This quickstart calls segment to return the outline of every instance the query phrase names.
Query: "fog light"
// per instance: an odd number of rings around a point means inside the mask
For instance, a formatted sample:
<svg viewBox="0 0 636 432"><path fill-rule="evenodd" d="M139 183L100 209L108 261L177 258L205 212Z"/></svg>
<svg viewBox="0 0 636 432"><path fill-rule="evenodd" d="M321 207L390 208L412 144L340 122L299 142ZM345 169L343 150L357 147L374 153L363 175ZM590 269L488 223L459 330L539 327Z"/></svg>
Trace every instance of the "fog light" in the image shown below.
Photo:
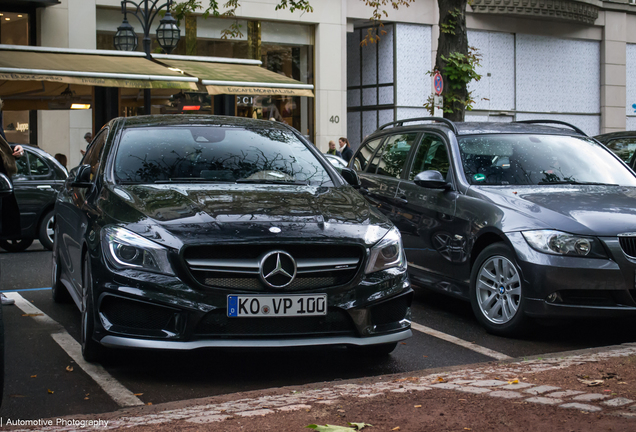
<svg viewBox="0 0 636 432"><path fill-rule="evenodd" d="M559 297L558 293L554 292L547 296L546 300L550 303L555 303L559 298Z"/></svg>

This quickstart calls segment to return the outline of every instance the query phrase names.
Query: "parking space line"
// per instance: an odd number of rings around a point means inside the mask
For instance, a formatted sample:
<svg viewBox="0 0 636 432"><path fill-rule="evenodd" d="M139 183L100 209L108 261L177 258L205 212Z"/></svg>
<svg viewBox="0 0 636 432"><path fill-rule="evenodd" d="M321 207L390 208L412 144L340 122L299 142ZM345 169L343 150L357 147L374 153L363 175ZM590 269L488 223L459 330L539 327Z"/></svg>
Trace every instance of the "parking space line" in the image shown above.
<svg viewBox="0 0 636 432"><path fill-rule="evenodd" d="M81 353L81 345L58 323L25 299L18 292L7 292L6 296L15 300L15 305L25 313L29 315L40 323L54 326L58 329L50 335L58 344L75 362L86 373L121 407L145 405L142 401L106 371L101 365L89 363L84 360Z"/></svg>
<svg viewBox="0 0 636 432"><path fill-rule="evenodd" d="M499 360L508 360L513 358L504 354L475 344L456 337L413 322L411 322L412 329L463 347L474 351L489 357Z"/></svg>

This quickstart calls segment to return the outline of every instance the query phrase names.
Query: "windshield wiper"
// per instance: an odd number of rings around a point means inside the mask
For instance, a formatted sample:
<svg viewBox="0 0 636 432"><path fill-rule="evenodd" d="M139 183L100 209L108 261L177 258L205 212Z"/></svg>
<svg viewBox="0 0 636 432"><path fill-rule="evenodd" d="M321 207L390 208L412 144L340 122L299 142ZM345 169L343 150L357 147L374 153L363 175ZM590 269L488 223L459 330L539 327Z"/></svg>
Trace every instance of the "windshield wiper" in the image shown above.
<svg viewBox="0 0 636 432"><path fill-rule="evenodd" d="M236 180L236 183L242 183L261 184L265 184L288 185L307 185L310 183L307 181L294 181L276 180L254 179L246 179L244 178Z"/></svg>
<svg viewBox="0 0 636 432"><path fill-rule="evenodd" d="M183 178L172 178L165 180L157 180L153 182L156 184L160 184L183 183L232 183L231 181L210 179L202 178L187 177Z"/></svg>
<svg viewBox="0 0 636 432"><path fill-rule="evenodd" d="M619 186L618 184L614 184L595 182L582 182L576 181L564 180L562 181L549 181L547 182L543 181L538 183L538 185L551 185L553 184L558 185L562 184L575 185L592 185L613 186Z"/></svg>

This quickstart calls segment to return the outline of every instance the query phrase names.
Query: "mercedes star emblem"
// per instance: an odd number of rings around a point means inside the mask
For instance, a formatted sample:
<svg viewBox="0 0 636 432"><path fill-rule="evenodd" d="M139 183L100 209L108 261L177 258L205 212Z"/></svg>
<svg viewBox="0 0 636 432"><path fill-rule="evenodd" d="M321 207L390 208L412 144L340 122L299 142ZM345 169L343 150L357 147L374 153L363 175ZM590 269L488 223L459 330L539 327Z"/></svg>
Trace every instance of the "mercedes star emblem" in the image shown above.
<svg viewBox="0 0 636 432"><path fill-rule="evenodd" d="M271 251L264 255L261 260L260 269L260 278L267 287L279 289L288 286L294 279L296 275L296 263L292 256L286 252L282 251Z"/></svg>

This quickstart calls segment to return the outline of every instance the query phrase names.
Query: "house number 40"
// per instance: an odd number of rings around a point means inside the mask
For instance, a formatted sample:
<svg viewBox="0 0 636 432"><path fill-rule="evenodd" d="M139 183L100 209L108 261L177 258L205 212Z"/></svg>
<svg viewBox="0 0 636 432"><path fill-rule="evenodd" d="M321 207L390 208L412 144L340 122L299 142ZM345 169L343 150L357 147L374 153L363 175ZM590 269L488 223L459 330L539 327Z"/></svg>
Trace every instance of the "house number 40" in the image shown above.
<svg viewBox="0 0 636 432"><path fill-rule="evenodd" d="M332 117L328 120L332 123L337 123L335 124L339 123L340 119L339 116L335 115L337 116L330 116Z"/></svg>

